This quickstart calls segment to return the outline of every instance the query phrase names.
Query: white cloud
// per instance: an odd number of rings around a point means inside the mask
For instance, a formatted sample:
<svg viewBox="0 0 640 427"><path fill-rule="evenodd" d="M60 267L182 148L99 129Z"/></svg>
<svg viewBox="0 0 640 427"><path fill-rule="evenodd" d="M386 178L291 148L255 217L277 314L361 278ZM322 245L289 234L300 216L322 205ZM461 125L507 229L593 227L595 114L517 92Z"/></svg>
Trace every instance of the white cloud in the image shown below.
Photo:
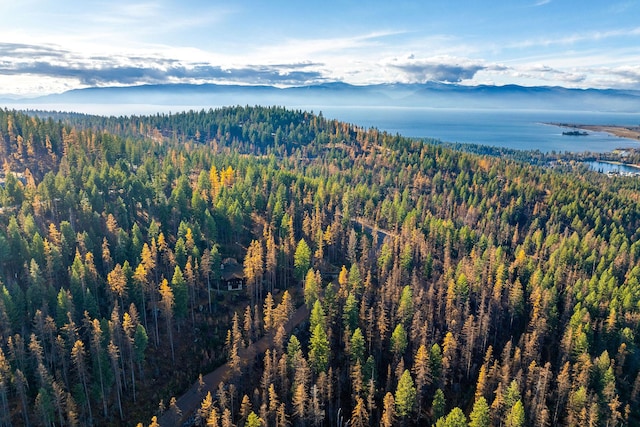
<svg viewBox="0 0 640 427"><path fill-rule="evenodd" d="M450 83L459 83L466 80L471 80L479 70L487 69L487 65L480 61L476 61L465 58L460 58L444 56L417 59L413 53L405 58L393 58L385 61L385 66L398 70L402 73L404 82L415 83L424 83L428 81L432 81Z"/></svg>

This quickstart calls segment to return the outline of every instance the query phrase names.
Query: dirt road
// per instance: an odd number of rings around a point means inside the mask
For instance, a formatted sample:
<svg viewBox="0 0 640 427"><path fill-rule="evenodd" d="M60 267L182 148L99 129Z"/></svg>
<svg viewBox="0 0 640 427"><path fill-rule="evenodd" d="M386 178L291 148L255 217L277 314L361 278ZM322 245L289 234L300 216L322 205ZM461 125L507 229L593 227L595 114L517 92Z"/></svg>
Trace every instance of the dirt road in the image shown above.
<svg viewBox="0 0 640 427"><path fill-rule="evenodd" d="M158 420L161 427L180 426L199 408L208 391L214 394L220 382L228 380L231 374L231 369L228 364L224 364L215 370L202 377L204 385L200 387L197 381L181 396L177 400L177 405L181 412L181 416L177 417L172 410L168 409ZM239 352L242 367L254 360L256 356L263 354L269 348L273 345L273 334L270 333L248 347ZM286 332L289 333L298 325L307 319L309 315L309 311L305 305L303 305L295 311L291 319L285 325Z"/></svg>

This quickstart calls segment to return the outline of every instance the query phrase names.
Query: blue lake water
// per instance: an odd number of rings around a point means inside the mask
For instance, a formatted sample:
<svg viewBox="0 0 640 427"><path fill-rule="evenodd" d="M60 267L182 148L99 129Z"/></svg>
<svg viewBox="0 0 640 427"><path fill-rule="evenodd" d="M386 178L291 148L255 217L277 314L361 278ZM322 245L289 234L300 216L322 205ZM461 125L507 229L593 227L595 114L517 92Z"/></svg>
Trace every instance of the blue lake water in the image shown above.
<svg viewBox="0 0 640 427"><path fill-rule="evenodd" d="M373 127L392 133L409 137L432 138L449 142L468 143L503 147L522 150L539 150L543 152L607 152L617 148L640 147L640 141L620 138L605 133L589 132L589 136L570 136L562 135L563 128L543 124L550 122L603 125L640 125L640 113L610 113L575 111L525 110L491 110L379 107L337 107L313 105L300 106L292 105L287 107L323 113L324 117L349 122L366 128ZM90 114L115 115L147 114L164 113L216 108L216 105L93 104L43 104L23 105L12 108L34 108L43 110L74 111Z"/></svg>
<svg viewBox="0 0 640 427"><path fill-rule="evenodd" d="M613 172L624 173L640 173L640 168L626 165L599 161L588 161L590 162L585 162L592 170L603 173Z"/></svg>
<svg viewBox="0 0 640 427"><path fill-rule="evenodd" d="M543 124L551 122L583 124L636 125L640 124L640 114L552 111L521 111L444 109L392 108L344 108L326 108L322 110L324 117L334 118L367 127L373 127L411 137L429 137L451 142L468 143L504 147L522 150L539 150L545 152L581 152L585 151L604 152L623 147L631 147L640 148L640 141L621 138L603 132L589 132L589 136L572 136L562 135L564 128Z"/></svg>

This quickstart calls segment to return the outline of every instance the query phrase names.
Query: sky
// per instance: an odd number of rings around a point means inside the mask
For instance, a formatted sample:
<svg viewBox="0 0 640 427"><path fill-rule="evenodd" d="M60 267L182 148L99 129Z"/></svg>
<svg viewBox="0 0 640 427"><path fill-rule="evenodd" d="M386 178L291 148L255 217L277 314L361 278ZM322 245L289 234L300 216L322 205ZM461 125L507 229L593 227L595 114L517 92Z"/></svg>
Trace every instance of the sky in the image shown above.
<svg viewBox="0 0 640 427"><path fill-rule="evenodd" d="M421 83L432 82L481 85L563 86L573 88L640 89L640 1L616 0L531 0L487 1L473 0L375 1L327 0L315 2L270 0L236 0L152 1L0 0L0 95L35 96L88 87L172 83L202 83L291 86L338 82L360 85L388 83Z"/></svg>

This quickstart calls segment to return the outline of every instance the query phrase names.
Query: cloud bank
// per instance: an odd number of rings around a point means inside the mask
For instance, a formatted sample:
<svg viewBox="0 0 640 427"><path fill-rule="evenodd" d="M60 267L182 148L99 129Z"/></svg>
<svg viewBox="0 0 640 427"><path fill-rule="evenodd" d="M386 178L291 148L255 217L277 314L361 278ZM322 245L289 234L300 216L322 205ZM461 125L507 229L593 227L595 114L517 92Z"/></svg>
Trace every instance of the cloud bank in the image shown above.
<svg viewBox="0 0 640 427"><path fill-rule="evenodd" d="M171 83L220 82L257 85L276 85L291 86L317 83L327 80L320 71L314 70L323 65L322 63L304 62L285 64L249 65L237 67L216 65L205 63L186 63L174 59L134 56L108 57L80 57L65 50L54 47L6 43L0 43L0 75L16 76L21 75L43 76L77 80L81 85L96 86Z"/></svg>
<svg viewBox="0 0 640 427"><path fill-rule="evenodd" d="M424 83L430 81L445 83L459 83L465 80L473 79L479 71L488 69L488 66L479 62L455 58L443 57L424 59L417 59L412 55L405 59L393 59L387 63L388 66L401 72L409 83Z"/></svg>

